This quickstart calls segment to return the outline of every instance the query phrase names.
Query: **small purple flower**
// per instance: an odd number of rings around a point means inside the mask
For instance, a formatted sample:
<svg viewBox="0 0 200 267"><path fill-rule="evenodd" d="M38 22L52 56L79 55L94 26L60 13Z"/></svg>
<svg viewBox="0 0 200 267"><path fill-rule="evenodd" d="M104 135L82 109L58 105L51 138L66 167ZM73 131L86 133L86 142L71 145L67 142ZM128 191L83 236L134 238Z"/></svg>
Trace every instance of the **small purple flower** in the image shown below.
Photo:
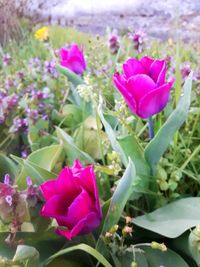
<svg viewBox="0 0 200 267"><path fill-rule="evenodd" d="M184 81L189 75L191 71L190 62L186 62L184 63L180 66L181 76Z"/></svg>
<svg viewBox="0 0 200 267"><path fill-rule="evenodd" d="M5 199L9 206L12 206L13 200L12 196L8 195L5 197Z"/></svg>
<svg viewBox="0 0 200 267"><path fill-rule="evenodd" d="M57 78L58 77L58 73L56 69L56 62L52 61L45 61L44 64L44 73L47 74L47 73L52 74L50 75L54 78Z"/></svg>
<svg viewBox="0 0 200 267"><path fill-rule="evenodd" d="M5 89L8 90L12 87L16 86L16 82L12 79L9 78L5 80Z"/></svg>
<svg viewBox="0 0 200 267"><path fill-rule="evenodd" d="M21 153L21 157L24 159L26 159L28 155L27 151L25 150L24 149Z"/></svg>
<svg viewBox="0 0 200 267"><path fill-rule="evenodd" d="M116 54L118 51L120 47L120 43L118 35L117 36L117 31L115 30L111 32L108 37L108 46L112 54Z"/></svg>
<svg viewBox="0 0 200 267"><path fill-rule="evenodd" d="M11 64L12 60L11 56L7 53L8 54L3 55L3 64L6 66Z"/></svg>
<svg viewBox="0 0 200 267"><path fill-rule="evenodd" d="M141 30L137 30L139 31L135 31L134 33L129 33L128 38L129 36L129 39L133 42L134 48L135 49L139 52L137 53L141 53L143 51L144 47L143 48L145 41L146 43L146 33Z"/></svg>
<svg viewBox="0 0 200 267"><path fill-rule="evenodd" d="M34 121L38 120L39 116L39 114L38 110L33 110L29 108L27 108L26 111L27 114L29 119L33 120Z"/></svg>
<svg viewBox="0 0 200 267"><path fill-rule="evenodd" d="M28 122L27 118L14 118L12 127L11 127L10 131L16 133L20 131L26 131L28 126Z"/></svg>
<svg viewBox="0 0 200 267"><path fill-rule="evenodd" d="M25 75L22 71L18 71L17 74L17 78L21 81L23 81L25 77Z"/></svg>
<svg viewBox="0 0 200 267"><path fill-rule="evenodd" d="M4 184L9 185L10 183L10 176L11 175L7 174L4 176Z"/></svg>

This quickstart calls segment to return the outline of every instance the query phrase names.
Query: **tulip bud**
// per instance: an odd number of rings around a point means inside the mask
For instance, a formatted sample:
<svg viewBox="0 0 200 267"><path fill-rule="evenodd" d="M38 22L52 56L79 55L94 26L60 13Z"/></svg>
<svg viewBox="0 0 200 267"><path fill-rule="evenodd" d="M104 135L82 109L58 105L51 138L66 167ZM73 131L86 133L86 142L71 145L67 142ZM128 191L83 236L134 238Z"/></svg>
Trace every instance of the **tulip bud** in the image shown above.
<svg viewBox="0 0 200 267"><path fill-rule="evenodd" d="M118 225L113 225L109 231L109 233L114 234L116 233L119 227Z"/></svg>
<svg viewBox="0 0 200 267"><path fill-rule="evenodd" d="M157 249L162 251L163 252L167 251L167 248L164 243L158 243L154 241L151 243L151 248L153 249Z"/></svg>
<svg viewBox="0 0 200 267"><path fill-rule="evenodd" d="M136 262L132 262L131 265L131 267L138 267L137 263Z"/></svg>
<svg viewBox="0 0 200 267"><path fill-rule="evenodd" d="M133 229L131 228L133 227L126 226L122 229L122 233L123 237L132 236Z"/></svg>

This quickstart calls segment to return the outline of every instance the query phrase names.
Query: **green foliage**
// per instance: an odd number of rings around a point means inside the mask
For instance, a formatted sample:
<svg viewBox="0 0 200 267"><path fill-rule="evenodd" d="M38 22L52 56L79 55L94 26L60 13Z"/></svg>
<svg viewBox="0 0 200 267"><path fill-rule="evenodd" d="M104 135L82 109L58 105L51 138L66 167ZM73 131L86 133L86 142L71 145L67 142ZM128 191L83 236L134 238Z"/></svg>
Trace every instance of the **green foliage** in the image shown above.
<svg viewBox="0 0 200 267"><path fill-rule="evenodd" d="M149 230L159 234L163 236L171 238L175 238L179 236L187 230L197 225L200 219L200 215L199 215L198 211L200 200L200 198L195 198L189 197L191 198L184 198L164 206L152 212L142 216L136 217L133 222L137 225L141 227Z"/></svg>

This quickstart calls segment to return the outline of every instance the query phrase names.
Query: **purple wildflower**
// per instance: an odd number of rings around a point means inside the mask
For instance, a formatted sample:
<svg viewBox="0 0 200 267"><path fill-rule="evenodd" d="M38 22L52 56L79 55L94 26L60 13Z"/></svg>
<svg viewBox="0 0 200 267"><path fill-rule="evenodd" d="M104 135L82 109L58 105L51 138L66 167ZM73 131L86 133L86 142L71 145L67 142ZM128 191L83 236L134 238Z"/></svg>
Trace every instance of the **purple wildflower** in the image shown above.
<svg viewBox="0 0 200 267"><path fill-rule="evenodd" d="M120 43L118 35L117 36L117 31L115 30L111 32L108 37L108 46L112 54L116 54L118 51L120 47Z"/></svg>
<svg viewBox="0 0 200 267"><path fill-rule="evenodd" d="M7 53L8 54L3 55L3 64L6 66L11 64L12 60L11 56Z"/></svg>
<svg viewBox="0 0 200 267"><path fill-rule="evenodd" d="M134 33L129 33L128 38L129 36L129 39L133 42L134 48L134 49L138 51L138 53L141 53L144 49L144 44L146 41L146 33L141 30L137 30L139 31L135 31Z"/></svg>

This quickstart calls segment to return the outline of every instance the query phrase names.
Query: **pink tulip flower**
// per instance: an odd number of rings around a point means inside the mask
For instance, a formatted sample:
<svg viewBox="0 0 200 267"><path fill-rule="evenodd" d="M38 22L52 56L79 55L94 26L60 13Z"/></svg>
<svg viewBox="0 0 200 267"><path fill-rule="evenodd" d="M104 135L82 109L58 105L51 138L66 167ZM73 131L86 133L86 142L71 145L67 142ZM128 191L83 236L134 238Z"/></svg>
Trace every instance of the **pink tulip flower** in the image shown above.
<svg viewBox="0 0 200 267"><path fill-rule="evenodd" d="M62 66L69 69L75 73L79 75L83 74L83 73L86 69L86 64L82 49L79 48L77 44L73 44L68 48L61 48L59 53L60 55L60 62L61 66Z"/></svg>
<svg viewBox="0 0 200 267"><path fill-rule="evenodd" d="M43 183L40 187L46 202L43 207L41 211L41 215L48 218L55 218L59 226L56 231L57 234L62 235L68 239L70 239L78 235L89 233L99 226L102 218L102 213L97 189L96 180L95 174L92 165L85 168L80 164L79 160L76 160L72 168L66 167L61 171L56 180L51 180Z"/></svg>
<svg viewBox="0 0 200 267"><path fill-rule="evenodd" d="M132 112L142 118L148 118L155 114L161 112L167 104L170 96L170 91L175 80L171 80L167 82L165 81L166 75L166 64L165 60L160 60L154 59L146 56L139 60L134 58L132 58L127 60L123 65L123 74L116 73L113 77L113 81L116 87L120 92L124 98L129 107Z"/></svg>

